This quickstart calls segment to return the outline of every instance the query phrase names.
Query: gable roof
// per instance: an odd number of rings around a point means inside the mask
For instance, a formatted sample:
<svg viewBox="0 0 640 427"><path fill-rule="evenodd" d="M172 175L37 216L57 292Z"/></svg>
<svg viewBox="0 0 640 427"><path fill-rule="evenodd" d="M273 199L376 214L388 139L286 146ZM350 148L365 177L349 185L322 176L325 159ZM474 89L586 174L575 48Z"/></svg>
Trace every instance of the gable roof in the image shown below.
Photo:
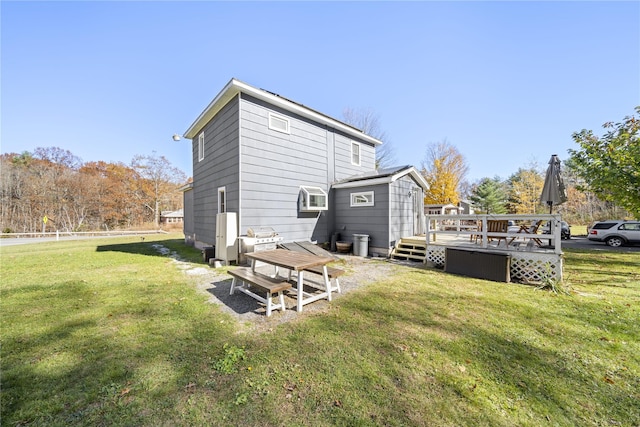
<svg viewBox="0 0 640 427"><path fill-rule="evenodd" d="M233 77L196 119L183 135L186 139L193 139L216 114L232 99L239 93L244 93L279 107L290 112L320 123L341 131L348 135L370 143L374 145L379 145L383 142L375 138L352 126L326 115L312 109L271 92L253 87L234 78Z"/></svg>
<svg viewBox="0 0 640 427"><path fill-rule="evenodd" d="M381 169L350 177L340 181L332 185L333 188L352 188L364 186L391 183L409 174L426 192L429 188L429 185L421 174L417 170L415 167L408 165L403 166L400 166Z"/></svg>
<svg viewBox="0 0 640 427"><path fill-rule="evenodd" d="M184 217L183 209L180 209L176 211L162 211L161 213L161 217L166 218L180 218Z"/></svg>

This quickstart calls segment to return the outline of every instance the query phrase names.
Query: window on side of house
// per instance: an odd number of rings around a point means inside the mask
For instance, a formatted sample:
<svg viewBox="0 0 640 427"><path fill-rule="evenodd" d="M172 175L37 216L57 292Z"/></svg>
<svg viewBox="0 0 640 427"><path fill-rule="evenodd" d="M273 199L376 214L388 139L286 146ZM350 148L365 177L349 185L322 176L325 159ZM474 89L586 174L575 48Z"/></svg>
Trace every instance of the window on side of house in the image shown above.
<svg viewBox="0 0 640 427"><path fill-rule="evenodd" d="M351 162L353 165L360 166L361 162L360 155L360 144L356 142L351 142Z"/></svg>
<svg viewBox="0 0 640 427"><path fill-rule="evenodd" d="M271 113L269 113L269 129L289 134L290 132L290 123L288 118Z"/></svg>
<svg viewBox="0 0 640 427"><path fill-rule="evenodd" d="M300 190L300 197L299 195L300 203L299 210L302 212L307 212L327 210L328 208L328 200L327 193L319 187L302 186Z"/></svg>
<svg viewBox="0 0 640 427"><path fill-rule="evenodd" d="M204 158L204 132L202 132L198 137L198 161L202 161Z"/></svg>
<svg viewBox="0 0 640 427"><path fill-rule="evenodd" d="M355 207L374 206L374 191L365 192L353 193L350 194L350 201L351 199L350 206Z"/></svg>
<svg viewBox="0 0 640 427"><path fill-rule="evenodd" d="M218 213L225 213L226 211L226 188L224 187L219 187L218 190Z"/></svg>

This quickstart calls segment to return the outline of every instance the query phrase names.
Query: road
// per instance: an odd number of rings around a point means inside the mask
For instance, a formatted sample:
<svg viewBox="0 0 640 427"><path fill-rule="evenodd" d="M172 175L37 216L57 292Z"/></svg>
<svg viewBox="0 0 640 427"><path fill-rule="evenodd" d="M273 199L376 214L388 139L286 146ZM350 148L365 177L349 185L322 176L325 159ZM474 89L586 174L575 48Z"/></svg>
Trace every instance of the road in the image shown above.
<svg viewBox="0 0 640 427"><path fill-rule="evenodd" d="M600 242L590 241L585 237L577 237L573 236L570 240L562 240L562 247L565 248L602 251L617 252L640 252L640 245L630 246L623 246L615 248L607 246L604 242Z"/></svg>
<svg viewBox="0 0 640 427"><path fill-rule="evenodd" d="M47 237L12 238L4 238L0 239L0 247L47 242L75 240L80 240L102 238L112 238L128 236L138 236L152 233L145 233L141 232L140 235L136 234L132 234L100 235L84 235L60 236L57 240L55 236Z"/></svg>

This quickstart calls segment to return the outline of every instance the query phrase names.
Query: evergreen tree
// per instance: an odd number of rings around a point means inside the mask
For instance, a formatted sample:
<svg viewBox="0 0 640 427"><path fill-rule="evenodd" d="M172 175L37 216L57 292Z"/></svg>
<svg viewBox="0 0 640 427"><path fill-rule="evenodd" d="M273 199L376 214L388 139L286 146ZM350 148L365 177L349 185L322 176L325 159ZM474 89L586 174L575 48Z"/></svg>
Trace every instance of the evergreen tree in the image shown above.
<svg viewBox="0 0 640 427"><path fill-rule="evenodd" d="M492 179L488 178L484 178L472 189L472 193L470 197L476 211L480 213L492 214L502 214L506 213L505 203L507 198L502 182L497 178Z"/></svg>

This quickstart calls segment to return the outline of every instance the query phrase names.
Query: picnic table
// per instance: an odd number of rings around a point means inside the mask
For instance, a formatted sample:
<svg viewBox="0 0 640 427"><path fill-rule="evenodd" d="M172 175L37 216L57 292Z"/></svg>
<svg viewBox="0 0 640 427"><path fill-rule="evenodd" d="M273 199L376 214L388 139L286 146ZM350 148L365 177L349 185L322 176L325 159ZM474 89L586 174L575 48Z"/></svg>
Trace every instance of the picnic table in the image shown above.
<svg viewBox="0 0 640 427"><path fill-rule="evenodd" d="M331 301L331 294L332 290L326 265L334 260L330 257L326 257L300 252L281 249L247 253L246 257L251 260L251 269L255 273L256 263L260 262L274 266L276 276L278 273L278 268L284 268L289 270L289 279L292 271L297 271L297 284L296 288L297 300L297 311L301 312L304 305L325 298ZM323 293L309 293L304 291L304 274L305 270L313 269L322 267L322 274L325 288Z"/></svg>

